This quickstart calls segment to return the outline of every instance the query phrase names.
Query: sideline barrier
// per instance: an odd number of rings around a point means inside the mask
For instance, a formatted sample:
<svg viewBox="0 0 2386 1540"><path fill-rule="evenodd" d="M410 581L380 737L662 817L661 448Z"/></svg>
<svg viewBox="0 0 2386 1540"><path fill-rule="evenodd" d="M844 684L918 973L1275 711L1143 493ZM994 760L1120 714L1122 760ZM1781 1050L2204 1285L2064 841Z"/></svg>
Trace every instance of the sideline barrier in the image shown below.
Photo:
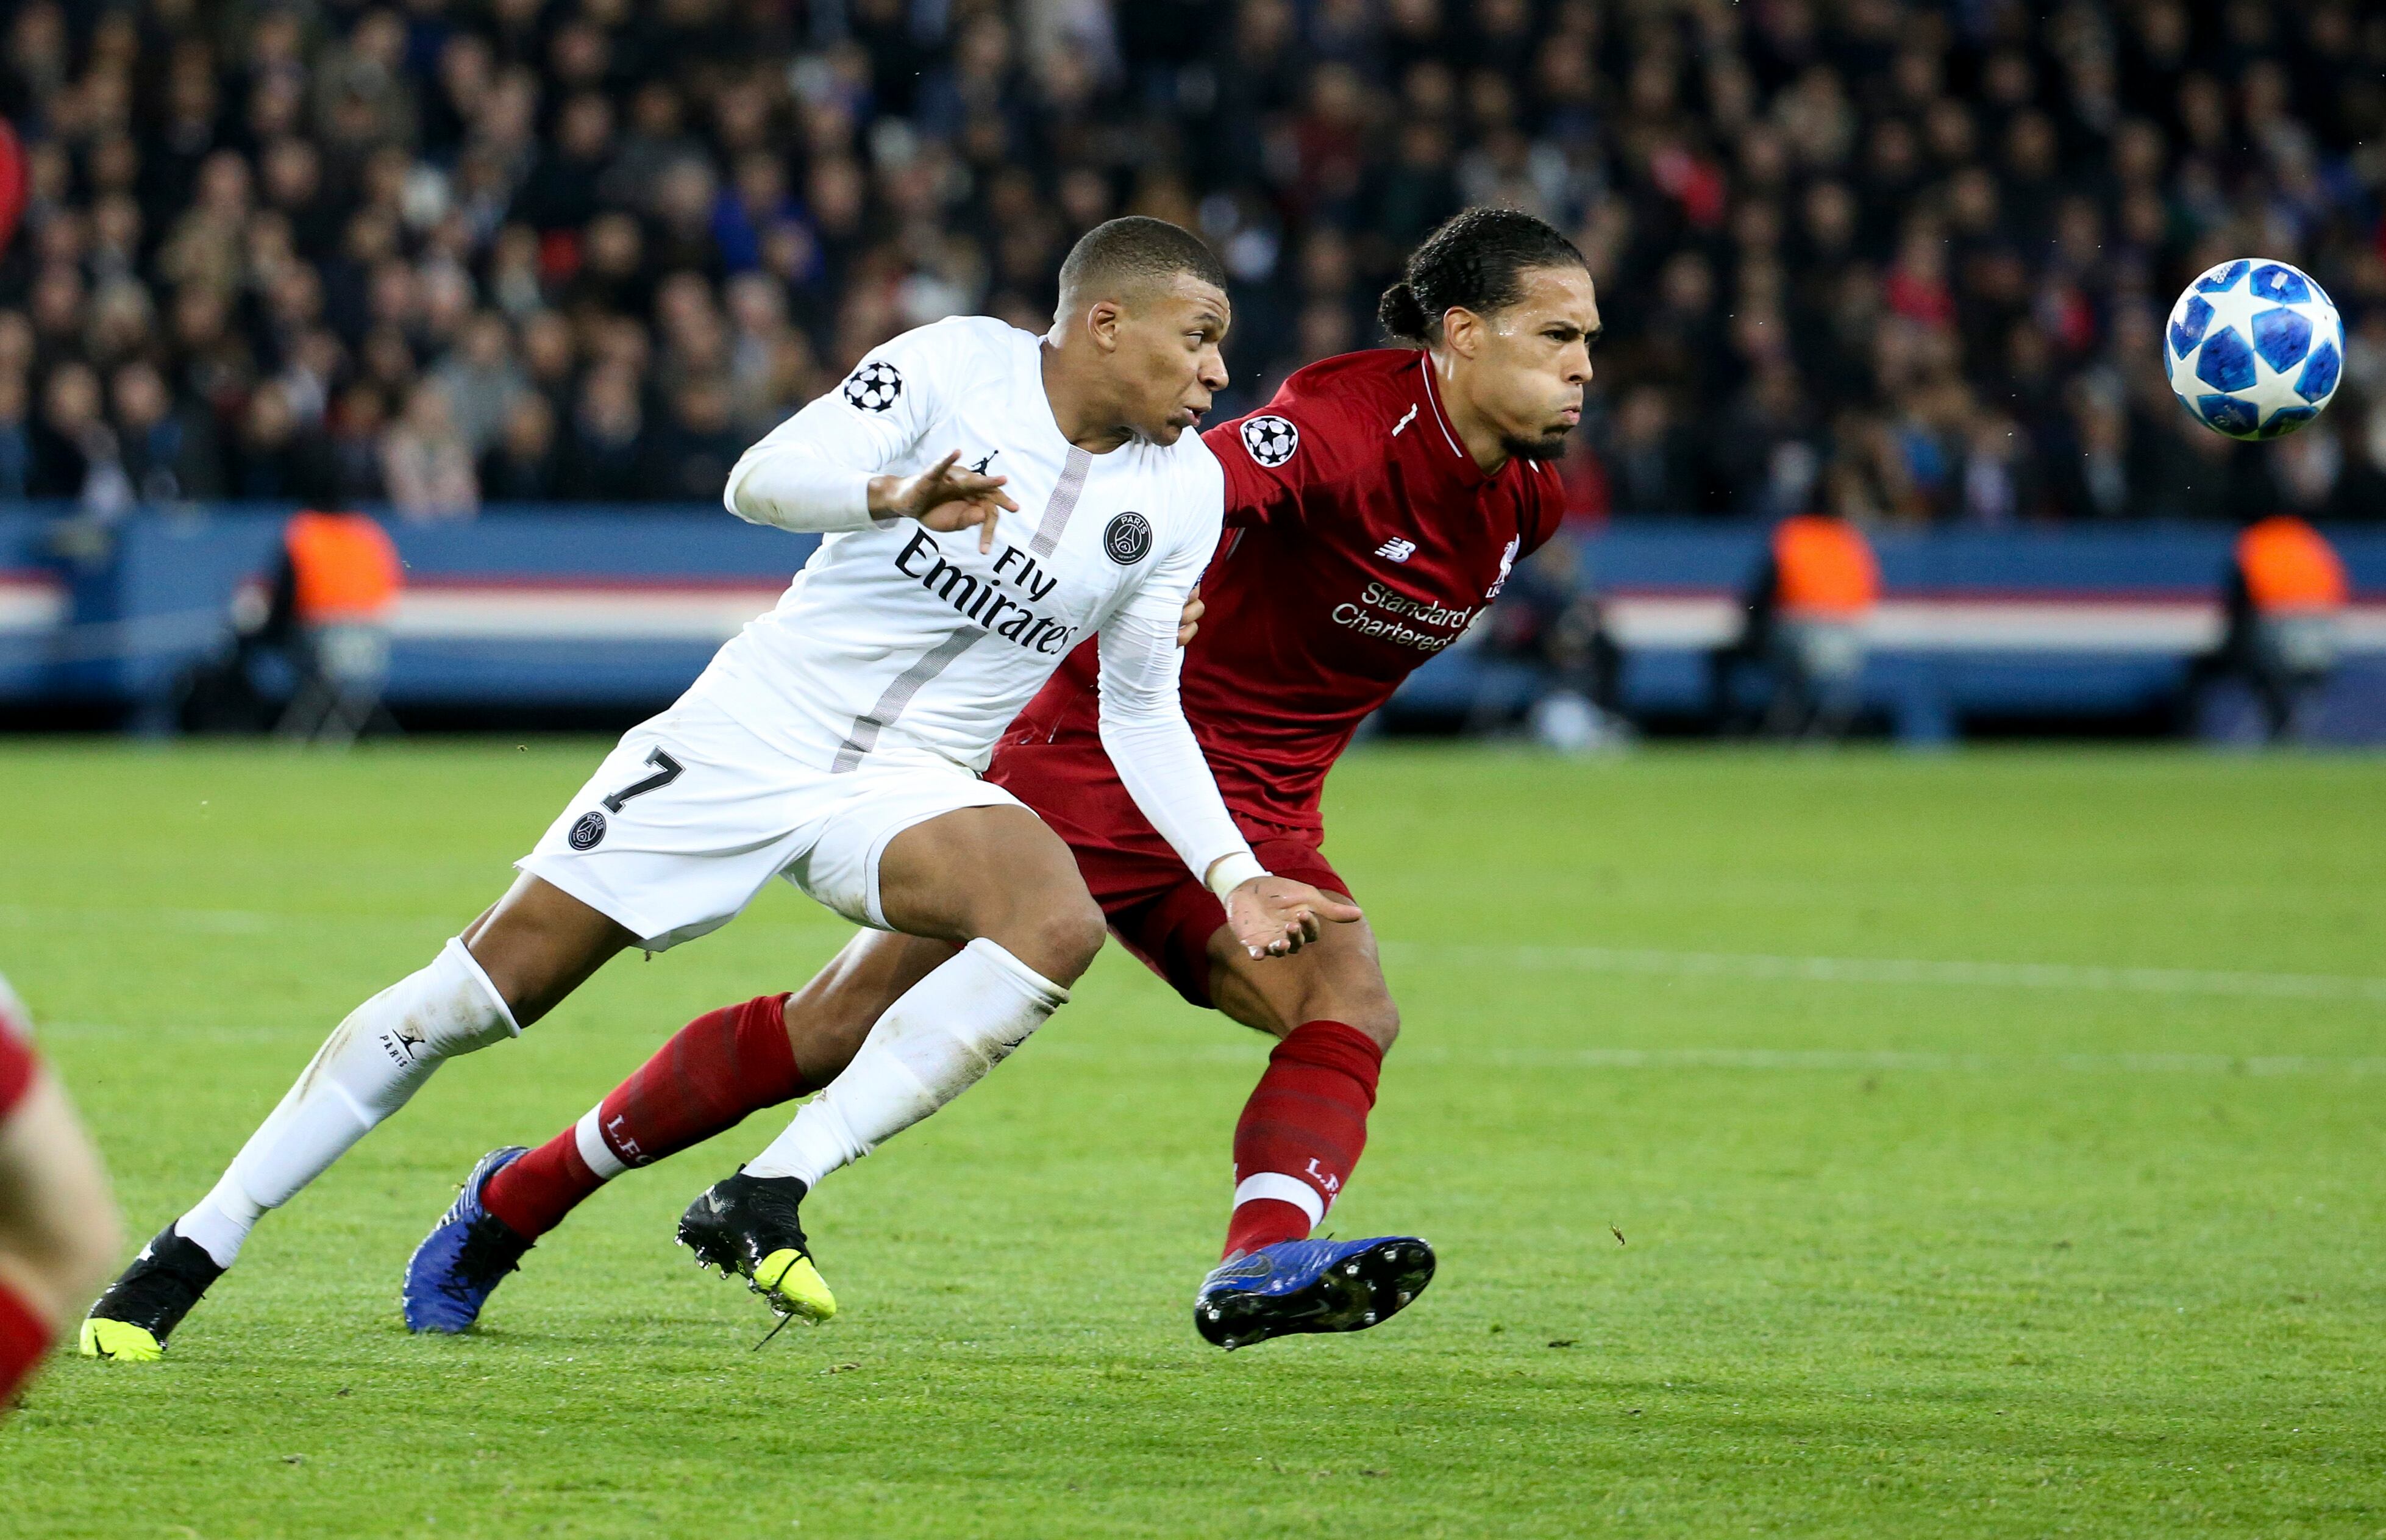
<svg viewBox="0 0 2386 1540"><path fill-rule="evenodd" d="M389 700L403 706L566 705L634 711L663 703L693 678L722 639L772 603L816 540L745 524L717 509L493 509L470 524L391 525L409 583L396 621ZM1908 742L1945 741L1981 715L2096 721L2140 716L2178 697L2190 660L2217 641L2230 532L2203 527L1877 535L1886 596L1873 621L1864 698ZM270 568L286 509L243 506L133 516L89 546L64 539L76 526L23 508L0 513L0 701L78 701L125 704L144 726L165 729L181 679L230 645L235 591ZM1749 524L1654 520L1614 524L1584 539L1584 568L1624 653L1623 702L1633 713L1691 714L1705 701L1705 653L1736 634L1739 591L1763 555L1764 529ZM2386 531L2332 529L2356 586L2331 736L2386 741ZM1431 713L1522 702L1538 685L1533 669L1486 658L1471 638L1431 661L1400 694L1400 709Z"/></svg>
<svg viewBox="0 0 2386 1540"><path fill-rule="evenodd" d="M2225 620L2221 596L2235 531L2206 526L2149 525L2115 529L2038 529L1872 534L1885 593L1867 627L1870 650L1861 688L1865 710L1888 719L1898 740L1917 745L1953 740L1968 719L2072 720L2081 725L2145 718L2179 703L2191 662L2220 642ZM1601 597L1607 629L1624 652L1620 703L1633 714L1699 715L1707 707L1707 654L1739 634L1739 593L1764 556L1765 526L1697 520L1647 520L1614 524L1584 541L1584 577ZM2327 531L2346 562L2356 592L2342 626L2344 659L2320 714L2328 738L2386 743L2386 529L2334 527ZM1413 711L1498 714L1535 684L1529 672L1454 648L1412 678L1400 704Z"/></svg>
<svg viewBox="0 0 2386 1540"><path fill-rule="evenodd" d="M465 524L389 525L408 579L396 619L388 701L398 706L528 705L634 709L667 702L697 675L722 641L774 602L818 539L745 524L722 511L609 507L505 511ZM105 533L105 551L77 555L72 525L33 513L0 513L0 701L100 701L132 706L139 726L166 729L182 679L233 642L233 600L244 584L270 574L288 510L234 506L191 513L142 513Z"/></svg>

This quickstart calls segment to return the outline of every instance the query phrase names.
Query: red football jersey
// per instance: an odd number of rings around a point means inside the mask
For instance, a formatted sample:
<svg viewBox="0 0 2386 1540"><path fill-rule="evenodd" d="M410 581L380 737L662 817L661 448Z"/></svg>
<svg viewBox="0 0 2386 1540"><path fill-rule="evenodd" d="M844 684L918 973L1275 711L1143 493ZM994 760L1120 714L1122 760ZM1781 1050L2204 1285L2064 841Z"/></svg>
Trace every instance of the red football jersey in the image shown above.
<svg viewBox="0 0 2386 1540"><path fill-rule="evenodd" d="M21 1014L21 1007L4 978L0 978L0 1119L9 1116L31 1085L37 1068L29 1029Z"/></svg>
<svg viewBox="0 0 2386 1540"><path fill-rule="evenodd" d="M1317 831L1323 779L1363 720L1384 703L1411 672L1456 640L1499 592L1514 562L1550 539L1563 518L1564 493L1554 466L1512 459L1497 475L1484 476L1449 423L1426 353L1397 347L1337 356L1296 372L1262 412L1212 428L1203 436L1226 470L1225 535L1201 586L1208 612L1185 659L1182 691L1186 713L1230 808L1239 815L1287 829ZM1007 740L1028 741L1098 731L1095 643L1080 646L1017 720Z"/></svg>

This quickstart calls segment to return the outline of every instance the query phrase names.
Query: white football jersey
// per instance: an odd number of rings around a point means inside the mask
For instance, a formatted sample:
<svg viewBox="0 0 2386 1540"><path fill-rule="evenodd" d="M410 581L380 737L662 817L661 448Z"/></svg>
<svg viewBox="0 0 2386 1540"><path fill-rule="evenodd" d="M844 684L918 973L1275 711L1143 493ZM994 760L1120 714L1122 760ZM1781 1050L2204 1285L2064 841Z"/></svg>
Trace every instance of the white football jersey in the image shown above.
<svg viewBox="0 0 2386 1540"><path fill-rule="evenodd" d="M829 534L775 607L725 645L690 692L709 697L759 736L817 770L848 770L871 756L933 757L975 772L986 765L999 735L1077 642L1100 632L1105 675L1134 666L1174 700L1178 613L1220 539L1224 472L1195 431L1165 448L1138 439L1100 456L1073 446L1057 427L1042 382L1040 338L989 318L954 318L907 333L873 351L837 388L811 402L749 450L731 475L725 499L732 511L763 523L747 483L776 456L842 473L911 474L958 448L963 463L1003 477L1019 511L1001 513L992 550L981 554L979 529L936 534L912 519L845 521L865 526Z"/></svg>

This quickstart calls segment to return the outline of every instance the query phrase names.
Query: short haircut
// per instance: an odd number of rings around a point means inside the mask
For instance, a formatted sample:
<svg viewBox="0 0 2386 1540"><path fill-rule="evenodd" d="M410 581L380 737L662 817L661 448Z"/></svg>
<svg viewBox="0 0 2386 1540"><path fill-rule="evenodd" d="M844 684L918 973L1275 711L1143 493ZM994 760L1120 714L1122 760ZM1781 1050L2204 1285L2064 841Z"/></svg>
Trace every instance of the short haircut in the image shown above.
<svg viewBox="0 0 2386 1540"><path fill-rule="evenodd" d="M1524 294L1523 273L1548 267L1587 267L1582 253L1555 228L1529 213L1506 208L1475 208L1459 212L1429 235L1408 259L1402 279L1383 293L1377 316L1388 335L1395 340L1433 345L1439 341L1443 313L1454 307L1488 316L1518 301Z"/></svg>
<svg viewBox="0 0 2386 1540"><path fill-rule="evenodd" d="M1059 286L1064 309L1072 297L1120 297L1149 284L1163 283L1183 272L1224 291L1228 279L1221 260L1199 237L1168 221L1143 216L1128 216L1109 221L1089 231L1074 244L1060 269Z"/></svg>

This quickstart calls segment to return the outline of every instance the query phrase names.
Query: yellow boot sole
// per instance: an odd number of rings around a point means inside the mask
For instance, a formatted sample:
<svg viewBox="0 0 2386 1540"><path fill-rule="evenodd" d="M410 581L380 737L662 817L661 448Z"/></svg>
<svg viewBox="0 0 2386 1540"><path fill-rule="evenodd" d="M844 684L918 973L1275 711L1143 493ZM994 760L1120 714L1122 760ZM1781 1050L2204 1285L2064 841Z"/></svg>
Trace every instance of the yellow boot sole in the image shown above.
<svg viewBox="0 0 2386 1540"><path fill-rule="evenodd" d="M129 1322L92 1317L82 1321L79 1336L79 1349L82 1357L130 1362L156 1362L163 1357L165 1347L149 1331Z"/></svg>
<svg viewBox="0 0 2386 1540"><path fill-rule="evenodd" d="M761 1261L750 1278L752 1285L781 1315L795 1316L815 1324L832 1319L837 1309L835 1296L810 1259L798 1251L789 1248L772 1253Z"/></svg>

